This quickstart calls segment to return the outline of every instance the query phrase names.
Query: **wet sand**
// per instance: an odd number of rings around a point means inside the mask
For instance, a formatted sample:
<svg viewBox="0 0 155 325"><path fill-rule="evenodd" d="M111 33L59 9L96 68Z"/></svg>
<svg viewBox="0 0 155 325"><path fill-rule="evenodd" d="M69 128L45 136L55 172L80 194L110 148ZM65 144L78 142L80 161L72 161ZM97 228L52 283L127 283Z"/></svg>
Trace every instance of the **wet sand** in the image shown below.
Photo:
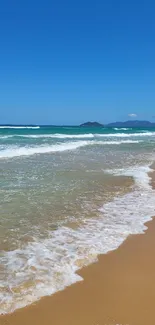
<svg viewBox="0 0 155 325"><path fill-rule="evenodd" d="M12 314L0 317L0 325L96 325L155 325L155 218L146 224L148 228L144 234L130 236L118 249L107 254L99 256L99 261L85 268L78 272L84 280L69 287L64 290L50 297L45 297L35 304L22 309L18 310Z"/></svg>

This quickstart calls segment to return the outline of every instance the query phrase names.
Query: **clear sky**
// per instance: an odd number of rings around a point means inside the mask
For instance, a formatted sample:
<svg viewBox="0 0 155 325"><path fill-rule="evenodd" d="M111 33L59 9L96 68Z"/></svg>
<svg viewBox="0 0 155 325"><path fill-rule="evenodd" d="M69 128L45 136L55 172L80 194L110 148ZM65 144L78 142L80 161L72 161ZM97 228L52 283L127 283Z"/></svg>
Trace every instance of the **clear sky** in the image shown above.
<svg viewBox="0 0 155 325"><path fill-rule="evenodd" d="M23 0L2 0L0 4L0 123L69 124L77 124L89 120L94 120L105 123L117 120L128 120L128 114L137 114L137 119L147 119L152 120L155 113L155 0L149 0L126 0L98 0L94 1L82 0L59 0L55 1Z"/></svg>

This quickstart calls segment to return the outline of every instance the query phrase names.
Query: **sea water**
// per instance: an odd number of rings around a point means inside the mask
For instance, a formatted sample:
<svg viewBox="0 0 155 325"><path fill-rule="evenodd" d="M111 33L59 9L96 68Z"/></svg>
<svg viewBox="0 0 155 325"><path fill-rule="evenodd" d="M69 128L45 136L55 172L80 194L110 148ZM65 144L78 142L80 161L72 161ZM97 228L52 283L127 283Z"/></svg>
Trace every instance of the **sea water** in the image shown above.
<svg viewBox="0 0 155 325"><path fill-rule="evenodd" d="M155 129L101 128L57 127L26 127L0 126L0 133L0 313L8 313L25 306L45 296L50 295L82 279L75 271L97 260L98 254L105 253L116 248L131 234L142 233L145 229L144 223L149 220L155 213L155 194L151 187L148 173L155 156Z"/></svg>

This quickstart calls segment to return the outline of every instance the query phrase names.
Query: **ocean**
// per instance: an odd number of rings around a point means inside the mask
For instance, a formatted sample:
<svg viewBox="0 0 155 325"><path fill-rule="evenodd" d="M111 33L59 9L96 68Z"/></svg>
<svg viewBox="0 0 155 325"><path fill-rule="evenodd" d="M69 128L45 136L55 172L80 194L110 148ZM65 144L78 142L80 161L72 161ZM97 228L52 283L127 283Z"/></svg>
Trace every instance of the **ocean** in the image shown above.
<svg viewBox="0 0 155 325"><path fill-rule="evenodd" d="M52 127L14 127L0 126L0 281L0 314L8 313L32 303L44 296L50 295L78 281L84 280L75 272L81 268L97 260L99 254L103 254L115 249L126 239L128 235L142 233L145 229L144 223L149 220L155 213L155 195L150 184L150 180L148 174L155 159L155 129L109 128Z"/></svg>

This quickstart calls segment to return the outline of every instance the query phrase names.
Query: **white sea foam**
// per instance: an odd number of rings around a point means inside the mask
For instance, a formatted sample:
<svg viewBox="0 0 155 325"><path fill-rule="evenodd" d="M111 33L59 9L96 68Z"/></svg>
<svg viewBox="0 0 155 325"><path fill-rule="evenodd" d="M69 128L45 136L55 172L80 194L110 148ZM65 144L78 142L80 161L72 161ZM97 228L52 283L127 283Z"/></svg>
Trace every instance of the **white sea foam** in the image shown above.
<svg viewBox="0 0 155 325"><path fill-rule="evenodd" d="M150 188L149 179L150 181L150 179L148 175L149 171L151 171L150 167L148 165L139 167L138 169L136 165L129 168L123 169L125 168L118 169L114 169L104 170L104 172L118 176L130 176L135 178L136 184L137 184L143 188L151 189Z"/></svg>
<svg viewBox="0 0 155 325"><path fill-rule="evenodd" d="M105 253L115 249L126 239L129 234L143 233L146 228L143 223L151 219L155 211L155 193L149 185L149 178L147 173L150 169L146 166L142 167L136 166L133 168L111 171L112 173L122 175L129 175L134 177L136 181L136 185L132 192L119 197L114 198L112 201L107 203L100 209L98 218L83 219L84 225L77 229L73 229L66 227L61 227L57 230L49 233L46 239L39 241L34 237L34 241L23 247L13 251L2 253L1 261L4 268L5 279L1 284L0 298L1 302L1 313L6 313L29 304L37 300L43 296L51 294L83 279L75 273L80 268L91 263L97 259L98 254Z"/></svg>
<svg viewBox="0 0 155 325"><path fill-rule="evenodd" d="M0 139L2 138L4 139L17 137L26 138L39 139L43 138L64 139L90 139L105 138L109 138L111 137L116 138L120 138L125 137L123 138L130 137L145 137L149 136L150 137L155 136L155 132L145 131L141 131L143 132L131 133L107 133L95 134L91 133L79 134L61 134L57 133L53 134L16 134L0 135ZM16 127L19 128L26 128L24 127ZM34 128L40 128L38 127L31 127ZM25 127L28 128L32 128L30 127ZM118 130L122 130L124 129L120 129Z"/></svg>
<svg viewBox="0 0 155 325"><path fill-rule="evenodd" d="M146 132L128 133L107 133L95 134L91 133L87 134L61 134L57 133L53 134L47 134L29 135L17 135L15 136L30 138L50 138L67 139L67 138L69 139L73 138L74 139L92 138L103 137L107 138L112 137L132 137L149 136L155 136L155 132L145 131ZM118 129L121 130L126 130L124 129Z"/></svg>
<svg viewBox="0 0 155 325"><path fill-rule="evenodd" d="M28 156L38 154L42 154L58 152L69 151L75 150L81 147L96 145L111 145L132 144L136 144L141 142L142 141L134 140L130 140L110 141L94 141L87 140L89 141L84 141L80 141L68 142L50 145L30 146L19 147L11 145L6 147L4 146L0 146L0 159L6 158L10 158L24 156Z"/></svg>
<svg viewBox="0 0 155 325"><path fill-rule="evenodd" d="M7 148L0 151L0 158L9 158L21 156L28 156L37 154L41 154L48 153L65 151L70 150L74 150L80 147L87 145L87 142L83 141L78 141L76 142L64 143L52 145L39 146L27 147L19 147L11 146Z"/></svg>
<svg viewBox="0 0 155 325"><path fill-rule="evenodd" d="M0 126L0 129L38 129L41 127L39 126L9 126L5 125L7 126Z"/></svg>
<svg viewBox="0 0 155 325"><path fill-rule="evenodd" d="M138 133L140 132L134 133L117 133L101 134L96 134L97 137L121 137L119 138L124 137L138 137L143 136L141 137L145 136L143 137L148 136L155 136L155 132L151 132L149 131L147 132L142 132Z"/></svg>
<svg viewBox="0 0 155 325"><path fill-rule="evenodd" d="M132 130L132 128L123 128L119 127L121 128L114 128L114 130Z"/></svg>
<svg viewBox="0 0 155 325"><path fill-rule="evenodd" d="M36 138L34 139L41 138L49 138L66 139L77 139L90 138L94 138L94 135L90 133L88 134L59 134L55 133L57 134L46 134L30 135L13 135L15 136L29 138Z"/></svg>

